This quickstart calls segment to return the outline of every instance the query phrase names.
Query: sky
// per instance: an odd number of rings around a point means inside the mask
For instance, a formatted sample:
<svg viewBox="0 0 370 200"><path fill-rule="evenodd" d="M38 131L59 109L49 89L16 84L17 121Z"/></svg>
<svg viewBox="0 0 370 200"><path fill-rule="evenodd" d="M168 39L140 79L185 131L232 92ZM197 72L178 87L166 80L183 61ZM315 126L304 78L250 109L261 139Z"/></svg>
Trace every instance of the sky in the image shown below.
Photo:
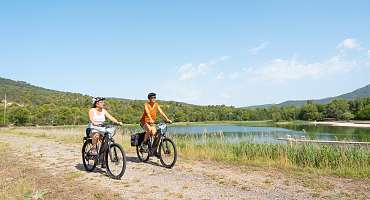
<svg viewBox="0 0 370 200"><path fill-rule="evenodd" d="M293 1L249 1L245 0L217 1L212 0L162 1L21 1L0 1L0 77L23 81L46 88L79 93L95 96L114 97L134 99L146 99L147 92L156 92L158 100L172 100L202 105L226 104L238 107L282 102L288 100L315 99L339 95L370 84L370 1L319 1L313 0Z"/></svg>

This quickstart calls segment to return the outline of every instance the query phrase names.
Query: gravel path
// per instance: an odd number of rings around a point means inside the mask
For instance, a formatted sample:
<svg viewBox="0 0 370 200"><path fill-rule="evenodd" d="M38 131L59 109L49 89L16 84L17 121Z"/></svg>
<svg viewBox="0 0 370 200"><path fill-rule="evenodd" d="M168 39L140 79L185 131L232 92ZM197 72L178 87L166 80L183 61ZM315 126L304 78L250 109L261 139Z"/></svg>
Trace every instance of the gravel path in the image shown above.
<svg viewBox="0 0 370 200"><path fill-rule="evenodd" d="M89 173L84 170L81 158L81 145L75 144L67 144L46 139L31 137L26 137L4 134L0 134L0 141L9 143L12 150L19 158L26 157L31 154L33 158L21 161L45 170L54 175L63 176L68 173L78 173L79 177L75 180L83 184L88 184L94 187L101 187L119 194L122 199L234 199L369 199L369 182L336 178L321 178L315 182L325 183L323 189L316 188L306 184L304 180L301 181L276 170L260 169L256 167L244 167L240 168L217 164L210 162L184 161L180 158L173 169L167 169L161 166L158 158L151 158L148 163L140 163L135 153L127 153L127 169L121 180L112 180L106 174L104 169L97 168L95 172Z"/></svg>

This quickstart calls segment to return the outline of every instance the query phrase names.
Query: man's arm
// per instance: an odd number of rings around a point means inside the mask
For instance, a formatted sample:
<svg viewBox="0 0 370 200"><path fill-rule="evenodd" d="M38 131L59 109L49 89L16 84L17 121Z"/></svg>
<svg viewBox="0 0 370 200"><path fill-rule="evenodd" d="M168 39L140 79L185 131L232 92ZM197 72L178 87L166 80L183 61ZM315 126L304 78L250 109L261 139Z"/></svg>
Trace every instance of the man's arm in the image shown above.
<svg viewBox="0 0 370 200"><path fill-rule="evenodd" d="M172 122L166 115L162 110L158 104L158 110L162 117L163 116L166 120L167 122L172 123Z"/></svg>

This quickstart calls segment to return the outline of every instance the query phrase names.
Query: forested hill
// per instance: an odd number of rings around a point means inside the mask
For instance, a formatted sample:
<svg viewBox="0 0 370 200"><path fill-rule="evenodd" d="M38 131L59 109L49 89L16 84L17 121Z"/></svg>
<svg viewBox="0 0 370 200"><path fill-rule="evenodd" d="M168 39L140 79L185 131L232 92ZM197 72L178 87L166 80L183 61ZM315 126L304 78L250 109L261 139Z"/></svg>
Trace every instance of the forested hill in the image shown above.
<svg viewBox="0 0 370 200"><path fill-rule="evenodd" d="M321 99L309 100L292 100L283 102L279 104L275 104L275 106L282 107L292 106L301 107L307 103L307 101L309 101L316 104L327 104L336 99L355 100L355 99L364 98L370 98L370 84L366 86L361 88L360 88L348 93L333 97L330 97ZM252 106L248 108L268 108L274 106L274 104L266 104L264 105Z"/></svg>
<svg viewBox="0 0 370 200"><path fill-rule="evenodd" d="M87 124L87 112L91 105L91 96L75 93L57 91L35 86L22 81L16 81L0 77L0 97L2 105L4 105L4 94L6 93L8 106L7 111L6 122L13 123L25 123L45 125L56 124ZM216 120L237 120L234 116L222 114L223 113L233 113L238 109L221 105L219 106L198 106L180 102L170 101L159 101L162 107L170 117L176 121L193 121ZM133 100L111 97L106 100L107 109L120 120L127 123L137 123L140 118L143 111L143 105L146 100ZM0 106L0 125L4 120L3 112L4 106ZM205 110L211 111L208 116Z"/></svg>
<svg viewBox="0 0 370 200"><path fill-rule="evenodd" d="M10 124L21 125L66 125L87 124L88 120L87 115L88 110L91 106L91 96L75 93L57 91L31 85L25 82L6 79L0 77L0 97L1 101L0 110L0 125L6 125ZM370 119L370 98L363 98L354 100L337 99L327 104L321 105L310 102L302 107L289 106L285 107L272 106L269 108L236 108L231 106L219 105L200 106L171 101L159 101L162 108L171 119L176 122L199 121L219 121L230 120L234 121L249 120L272 120L276 121L289 120L320 120L325 118L348 119ZM142 113L145 100L134 100L115 98L107 98L106 103L108 111L119 120L125 123L138 123ZM362 93L365 89L361 89L355 93L344 94L342 98L353 97ZM4 103L3 99L6 91L7 97L7 108L4 113ZM365 88L369 90L369 85Z"/></svg>
<svg viewBox="0 0 370 200"><path fill-rule="evenodd" d="M5 92L7 96L7 101L11 103L16 103L20 105L40 105L52 103L56 105L69 105L76 106L76 104L80 106L86 105L86 104L91 98L88 96L76 93L64 92L42 88L43 87L37 87L22 81L14 81L9 79L1 78L0 76L0 89L1 99L5 98L4 97Z"/></svg>

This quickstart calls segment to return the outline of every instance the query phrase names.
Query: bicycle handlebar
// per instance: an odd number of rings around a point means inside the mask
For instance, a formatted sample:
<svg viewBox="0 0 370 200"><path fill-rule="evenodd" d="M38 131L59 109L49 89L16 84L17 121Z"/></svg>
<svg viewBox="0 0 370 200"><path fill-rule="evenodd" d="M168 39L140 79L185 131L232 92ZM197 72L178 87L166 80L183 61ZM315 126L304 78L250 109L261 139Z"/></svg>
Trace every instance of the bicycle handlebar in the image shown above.
<svg viewBox="0 0 370 200"><path fill-rule="evenodd" d="M157 125L165 123L166 124L172 124L172 121L171 123L169 122L156 122L153 124Z"/></svg>
<svg viewBox="0 0 370 200"><path fill-rule="evenodd" d="M106 127L111 125L116 126L123 126L123 124L121 125L117 123L103 124L105 123L97 125L99 127Z"/></svg>

